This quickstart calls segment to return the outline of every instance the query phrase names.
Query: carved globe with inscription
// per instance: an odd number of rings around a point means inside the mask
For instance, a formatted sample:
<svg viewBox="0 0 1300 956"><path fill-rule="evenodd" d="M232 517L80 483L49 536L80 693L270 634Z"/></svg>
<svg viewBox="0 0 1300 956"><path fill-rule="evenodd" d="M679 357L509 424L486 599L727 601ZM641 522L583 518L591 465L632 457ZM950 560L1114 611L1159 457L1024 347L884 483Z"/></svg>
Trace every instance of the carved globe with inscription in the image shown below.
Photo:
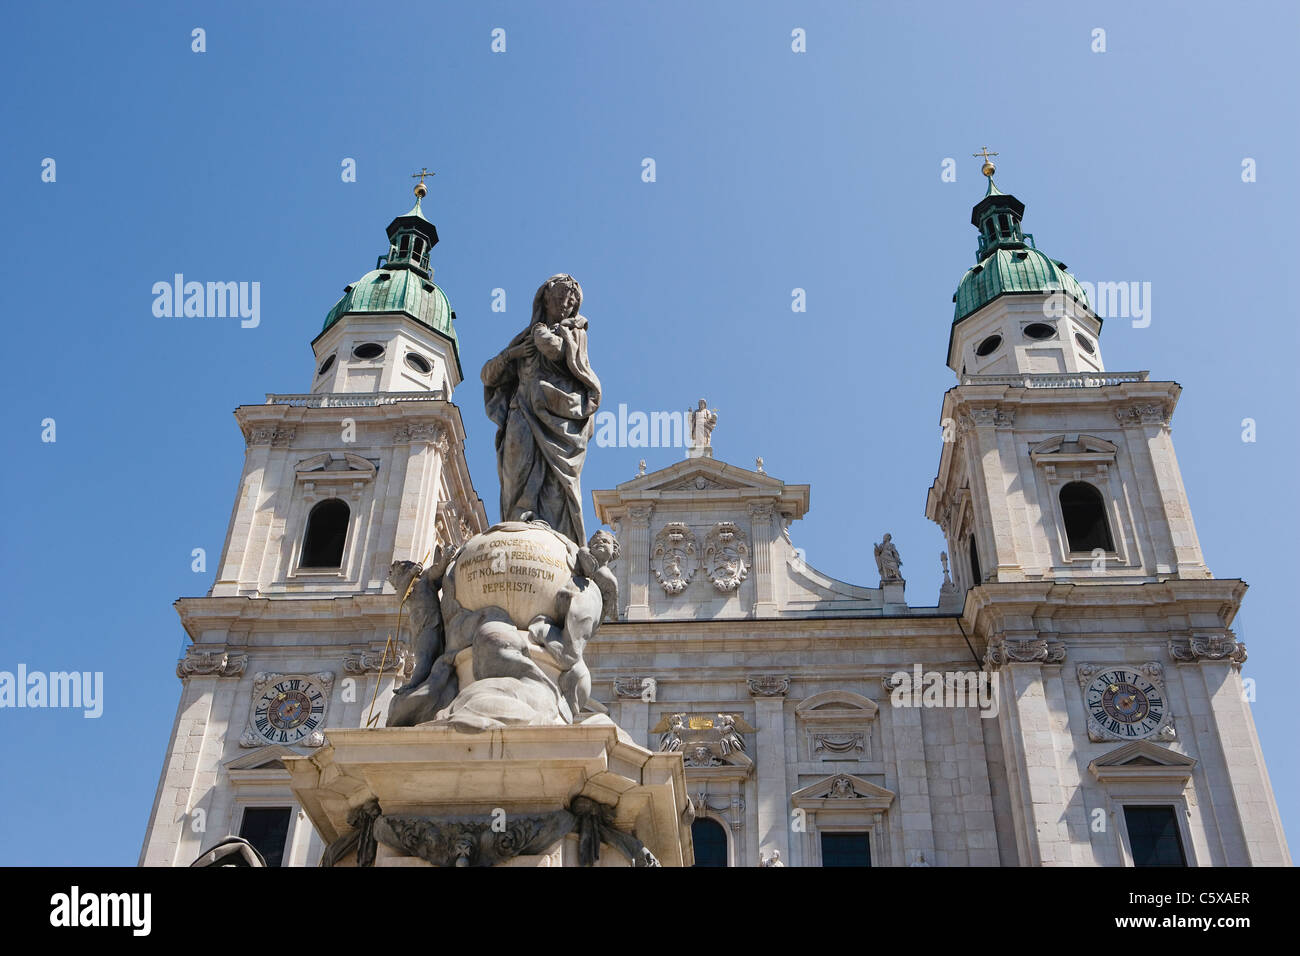
<svg viewBox="0 0 1300 956"><path fill-rule="evenodd" d="M454 571L456 596L461 606L469 610L497 607L506 611L517 628L526 629L537 615L556 618L556 597L572 578L576 547L556 532L542 525L519 522L503 522L470 539L457 555Z"/></svg>

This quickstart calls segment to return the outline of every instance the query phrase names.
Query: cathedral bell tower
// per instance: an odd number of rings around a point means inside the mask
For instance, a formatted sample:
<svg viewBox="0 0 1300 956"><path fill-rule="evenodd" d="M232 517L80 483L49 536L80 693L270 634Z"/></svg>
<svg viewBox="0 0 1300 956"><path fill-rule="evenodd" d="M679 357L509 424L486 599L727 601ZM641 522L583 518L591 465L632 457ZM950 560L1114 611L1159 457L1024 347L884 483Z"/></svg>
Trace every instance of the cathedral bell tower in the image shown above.
<svg viewBox="0 0 1300 956"><path fill-rule="evenodd" d="M938 474L927 496L926 513L946 535L958 590L965 595L959 621L1000 701L994 720L982 721L986 747L1001 756L991 779L1000 846L1015 849L1004 861L1023 865L1139 865L1152 860L1191 865L1285 865L1290 859L1240 674L1247 652L1230 628L1246 589L1243 581L1213 577L1202 555L1173 445L1170 422L1181 390L1175 382L1150 380L1147 371L1109 372L1102 362L1099 339L1103 323L1064 264L1042 253L1022 226L1025 204L995 187L986 154L987 192L971 211L979 236L976 262L958 284L947 361L958 381L944 396L940 418L943 440Z"/></svg>
<svg viewBox="0 0 1300 956"><path fill-rule="evenodd" d="M426 563L437 546L458 546L487 527L486 511L472 485L464 454L465 428L451 395L462 378L453 313L446 295L434 284L430 256L438 232L420 208L428 189L420 181L414 207L387 226L387 251L373 269L345 288L312 344L314 356L309 393L267 394L263 403L239 406L234 415L247 443L244 464L214 583L205 597L180 598L175 604L191 642L177 668L183 691L141 858L142 865L187 865L227 834L247 837L275 865L316 865L323 845L293 798L282 758L322 746L324 727L362 727L386 711L387 697L409 672L412 661L405 630L396 628L399 596L389 578L393 562Z"/></svg>
<svg viewBox="0 0 1300 956"><path fill-rule="evenodd" d="M946 360L959 382L945 397L941 417L944 444L939 476L930 492L926 514L943 528L960 585L968 588L987 580L1140 581L1208 577L1174 452L1169 423L1181 389L1175 382L1149 382L1147 372L1106 372L1099 345L1103 320L1092 311L1083 288L1061 262L1041 252L1022 226L1025 204L994 185L992 162L986 162L987 194L973 207L971 220L979 232L976 264L966 271L953 298L955 310Z"/></svg>

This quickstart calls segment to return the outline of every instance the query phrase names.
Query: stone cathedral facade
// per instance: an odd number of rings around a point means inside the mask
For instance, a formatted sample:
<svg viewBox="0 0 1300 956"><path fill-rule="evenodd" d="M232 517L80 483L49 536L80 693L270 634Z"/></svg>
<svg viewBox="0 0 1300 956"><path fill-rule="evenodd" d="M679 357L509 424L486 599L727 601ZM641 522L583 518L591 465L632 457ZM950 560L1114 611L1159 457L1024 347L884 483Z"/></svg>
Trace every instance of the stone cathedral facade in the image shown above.
<svg viewBox="0 0 1300 956"><path fill-rule="evenodd" d="M957 382L941 399L937 475L924 504L949 544L941 593L912 601L891 542L878 546L879 586L849 585L814 570L793 544L812 489L721 460L702 447L672 466L593 493L597 517L617 534L621 621L606 623L588 650L595 696L636 744L681 754L696 816L692 828L696 866L1284 865L1291 861L1240 675L1247 653L1230 628L1247 586L1212 574L1201 552L1173 446L1171 424L1180 386L1139 372L1107 372L1100 347L1101 323L1076 280L1020 227L1025 205L992 184L973 212L978 259L960 281L947 358ZM417 206L388 226L388 255L344 291L315 340L311 390L237 408L247 452L215 582L207 595L176 602L190 645L177 667L182 692L140 859L141 865L187 866L228 834L245 836L272 865L317 866L325 845L293 797L283 758L319 749L331 729L382 725L388 700L413 663L388 572L392 561L426 562L436 544L456 546L490 524L463 457L464 425L453 395L463 376L452 310L429 265L438 232Z"/></svg>

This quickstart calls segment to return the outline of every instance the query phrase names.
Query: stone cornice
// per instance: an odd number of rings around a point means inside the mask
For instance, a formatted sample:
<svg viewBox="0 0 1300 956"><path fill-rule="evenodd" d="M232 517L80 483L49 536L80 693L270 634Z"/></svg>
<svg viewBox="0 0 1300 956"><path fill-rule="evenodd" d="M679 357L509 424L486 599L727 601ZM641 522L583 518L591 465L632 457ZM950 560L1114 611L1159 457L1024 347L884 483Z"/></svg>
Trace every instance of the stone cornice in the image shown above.
<svg viewBox="0 0 1300 956"><path fill-rule="evenodd" d="M293 404L273 404L241 405L233 413L248 444L265 443L263 436L280 432L284 439L276 444L305 439L315 430L336 432L341 418L350 418L367 431L380 427L372 434L358 435L357 448L394 444L397 429L427 426L445 429L449 445L458 450L462 447L466 436L460 410L453 402L439 398L396 401L385 404L317 407Z"/></svg>
<svg viewBox="0 0 1300 956"><path fill-rule="evenodd" d="M364 594L337 598L263 597L254 598L242 596L182 598L173 603L187 633L197 641L205 630L227 630L237 634L245 634L253 630L308 631L317 632L369 627L392 627L397 609L397 594Z"/></svg>
<svg viewBox="0 0 1300 956"><path fill-rule="evenodd" d="M1112 612L1110 616L1121 617L1130 608L1160 608L1144 616L1163 616L1171 610L1177 613L1215 614L1221 626L1228 627L1248 587L1241 579L1199 578L1171 578L1160 582L1127 583L987 582L968 593L967 610L963 617L967 628L971 627L986 608L997 612L1055 616L1062 609L1074 607L1087 609L1089 616L1095 617L1099 612Z"/></svg>

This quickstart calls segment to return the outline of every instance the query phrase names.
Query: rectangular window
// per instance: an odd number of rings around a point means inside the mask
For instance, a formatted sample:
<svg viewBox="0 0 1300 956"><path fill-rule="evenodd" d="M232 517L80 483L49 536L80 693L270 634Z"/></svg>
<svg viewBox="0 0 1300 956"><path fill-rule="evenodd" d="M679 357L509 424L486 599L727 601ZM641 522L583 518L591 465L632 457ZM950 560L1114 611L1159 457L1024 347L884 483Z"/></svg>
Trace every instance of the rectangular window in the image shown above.
<svg viewBox="0 0 1300 956"><path fill-rule="evenodd" d="M1174 806L1125 806L1124 814L1134 865L1140 867L1177 867L1187 866Z"/></svg>
<svg viewBox="0 0 1300 956"><path fill-rule="evenodd" d="M250 842L265 858L268 867L279 867L283 865L283 858L290 824L293 812L291 807L248 807L244 812L239 835Z"/></svg>
<svg viewBox="0 0 1300 956"><path fill-rule="evenodd" d="M822 832L821 837L822 867L869 867L871 863L870 855L869 834L865 832Z"/></svg>

